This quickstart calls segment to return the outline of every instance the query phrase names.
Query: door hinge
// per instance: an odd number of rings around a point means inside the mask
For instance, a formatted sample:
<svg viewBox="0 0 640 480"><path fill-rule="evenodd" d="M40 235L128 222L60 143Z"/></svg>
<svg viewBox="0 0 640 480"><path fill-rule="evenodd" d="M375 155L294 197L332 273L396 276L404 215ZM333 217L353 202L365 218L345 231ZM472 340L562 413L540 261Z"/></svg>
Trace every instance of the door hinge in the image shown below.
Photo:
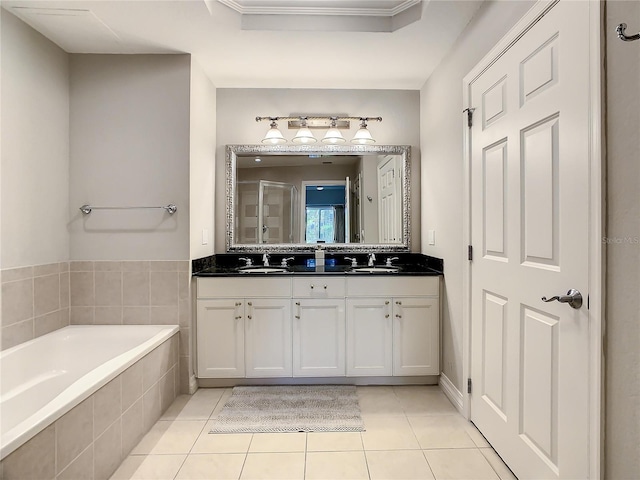
<svg viewBox="0 0 640 480"><path fill-rule="evenodd" d="M468 245L468 260L471 261L473 260L473 249L472 245Z"/></svg>
<svg viewBox="0 0 640 480"><path fill-rule="evenodd" d="M470 107L463 110L463 113L467 112L467 124L470 129L473 125L473 113L475 109Z"/></svg>
<svg viewBox="0 0 640 480"><path fill-rule="evenodd" d="M472 382L471 378L468 378L467 383L467 393L470 394L472 393Z"/></svg>

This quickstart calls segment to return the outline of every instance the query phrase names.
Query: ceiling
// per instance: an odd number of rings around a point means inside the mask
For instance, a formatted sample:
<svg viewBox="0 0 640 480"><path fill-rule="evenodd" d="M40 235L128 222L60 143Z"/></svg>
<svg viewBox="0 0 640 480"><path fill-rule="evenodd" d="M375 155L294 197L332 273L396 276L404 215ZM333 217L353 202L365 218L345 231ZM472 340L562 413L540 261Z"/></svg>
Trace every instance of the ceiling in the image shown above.
<svg viewBox="0 0 640 480"><path fill-rule="evenodd" d="M2 5L69 53L191 53L217 88L310 88L333 89L420 89L481 5L482 0L425 0L421 2L409 0L232 0L243 8L270 5L284 8L278 15L245 10L245 14L221 2L230 0L141 0L133 1L111 0L70 0L3 0ZM301 12L299 7L311 3L317 10ZM336 5L349 6L351 10L340 12ZM379 22L381 18L391 23L389 29ZM319 9L322 5L332 7L331 11Z"/></svg>

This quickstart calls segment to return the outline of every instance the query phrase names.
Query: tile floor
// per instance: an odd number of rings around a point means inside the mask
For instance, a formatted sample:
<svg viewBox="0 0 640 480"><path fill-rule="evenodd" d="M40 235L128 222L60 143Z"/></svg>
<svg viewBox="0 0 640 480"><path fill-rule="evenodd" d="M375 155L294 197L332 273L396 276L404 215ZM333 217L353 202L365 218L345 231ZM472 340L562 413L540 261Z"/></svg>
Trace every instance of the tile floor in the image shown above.
<svg viewBox="0 0 640 480"><path fill-rule="evenodd" d="M367 479L460 479L469 480L516 479L473 425L462 418L437 386L370 386L357 389L366 431L361 433L208 434L210 421L217 415L231 393L231 388L201 389L192 396L180 396L140 442L113 475L110 480L148 480L289 479L348 480Z"/></svg>

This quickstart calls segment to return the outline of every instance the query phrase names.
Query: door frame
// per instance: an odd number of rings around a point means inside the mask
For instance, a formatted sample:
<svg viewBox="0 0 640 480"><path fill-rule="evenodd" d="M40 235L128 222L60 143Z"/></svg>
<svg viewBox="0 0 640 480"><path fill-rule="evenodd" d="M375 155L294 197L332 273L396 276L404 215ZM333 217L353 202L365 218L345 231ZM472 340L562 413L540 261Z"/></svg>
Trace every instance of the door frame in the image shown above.
<svg viewBox="0 0 640 480"><path fill-rule="evenodd" d="M602 125L602 72L601 65L603 42L603 5L596 0L589 0L589 94L590 98L589 133L589 173L590 177L589 208L589 296L588 300L589 336L589 479L602 478L603 438L603 387L604 363L603 355L604 281L604 247L601 240L604 232L603 211L604 200L603 169L604 147ZM468 74L463 78L463 105L470 108L471 87L474 81L498 59L552 8L561 0L539 0ZM462 252L466 252L471 240L471 138L466 111L462 118L463 141L463 239ZM463 379L471 378L471 261L463 268ZM469 393L464 388L462 392L463 415L470 420L471 413Z"/></svg>

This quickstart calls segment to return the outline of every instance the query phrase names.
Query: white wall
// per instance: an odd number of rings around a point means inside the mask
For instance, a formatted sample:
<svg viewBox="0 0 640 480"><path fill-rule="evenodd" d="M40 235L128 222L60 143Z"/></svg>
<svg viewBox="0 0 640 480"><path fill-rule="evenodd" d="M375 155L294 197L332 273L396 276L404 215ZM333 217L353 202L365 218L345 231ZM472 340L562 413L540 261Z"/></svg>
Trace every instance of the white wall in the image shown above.
<svg viewBox="0 0 640 480"><path fill-rule="evenodd" d="M523 15L533 5L530 1L509 2L497 1L484 4L457 41L453 48L422 88L420 102L421 106L422 208L421 225L423 253L444 259L444 284L442 330L442 371L461 392L464 381L462 374L462 276L466 258L466 249L462 239L463 183L463 115L462 110L468 106L462 106L462 79L474 66ZM436 230L436 246L427 245L427 230Z"/></svg>
<svg viewBox="0 0 640 480"><path fill-rule="evenodd" d="M190 258L199 258L214 254L214 235L216 227L214 223L215 165L216 137L216 89L195 59L191 57L190 116ZM206 238L207 245L203 245L203 238ZM224 224L217 227L224 229Z"/></svg>
<svg viewBox="0 0 640 480"><path fill-rule="evenodd" d="M71 216L70 231L70 254L72 260L189 260L189 216L190 80L191 63L189 55L72 55L70 62L70 137L70 190L68 211ZM162 210L95 211L86 217L77 208L86 203L101 206L157 206L175 203L179 210L172 216Z"/></svg>
<svg viewBox="0 0 640 480"><path fill-rule="evenodd" d="M69 184L69 91L68 54L4 9L1 16L1 54L2 60L1 79L2 87L1 110L2 123L1 140L1 196L1 222L2 238L0 262L2 269L60 262L69 260L68 208Z"/></svg>
<svg viewBox="0 0 640 480"><path fill-rule="evenodd" d="M605 463L606 478L615 479L637 478L640 471L640 409L638 403L640 395L640 197L638 190L640 183L640 41L624 43L615 37L615 26L622 22L628 23L628 35L640 32L640 2L609 1L606 5L607 171L607 211L606 320L606 335L605 366L606 370Z"/></svg>
<svg viewBox="0 0 640 480"><path fill-rule="evenodd" d="M419 92L407 90L335 90L279 89L217 89L217 128L215 216L216 231L215 252L220 253L225 252L225 169L225 144L259 144L269 126L268 122L255 122L255 116L286 116L297 113L317 114L321 115L338 114L360 116L382 116L383 123L371 122L368 126L378 145L408 145L412 147L411 179L412 197L412 251L418 251L420 247L420 131ZM287 130L286 125L280 125L282 133L290 140L296 132ZM352 123L350 132L344 132L345 137L353 136L358 127L357 121Z"/></svg>

